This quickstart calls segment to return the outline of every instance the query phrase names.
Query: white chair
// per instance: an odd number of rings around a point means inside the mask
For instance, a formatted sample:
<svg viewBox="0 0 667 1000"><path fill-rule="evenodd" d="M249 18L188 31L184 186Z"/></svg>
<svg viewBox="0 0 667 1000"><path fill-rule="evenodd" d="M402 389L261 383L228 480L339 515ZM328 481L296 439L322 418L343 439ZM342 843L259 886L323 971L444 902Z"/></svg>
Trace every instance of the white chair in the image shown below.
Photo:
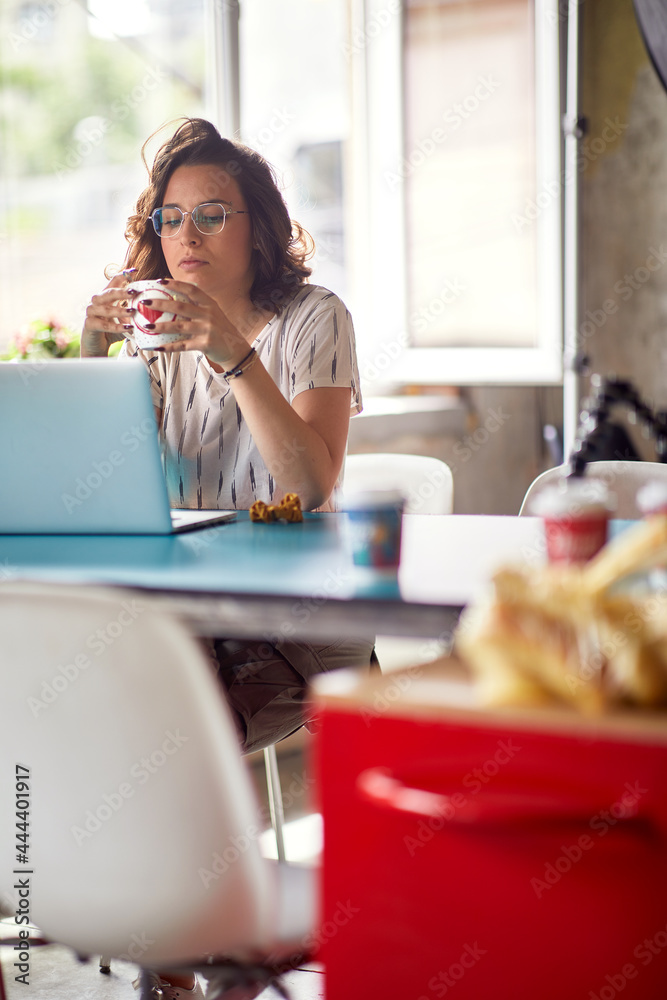
<svg viewBox="0 0 667 1000"><path fill-rule="evenodd" d="M0 758L17 766L0 768L0 794L4 803L14 802L17 787L29 800L29 832L26 855L30 882L30 916L48 940L68 945L79 954L129 958L145 968L204 968L203 956L223 956L230 961L217 974L229 985L237 973L237 965L270 955L272 965L304 955L315 920L316 896L312 869L267 861L260 853L261 814L224 696L200 649L180 623L145 607L136 595L117 590L8 582L0 585L3 696L0 705ZM16 816L7 806L0 811L0 857L16 857ZM15 873L0 865L0 893L14 894ZM25 778L29 789L15 783Z"/></svg>
<svg viewBox="0 0 667 1000"><path fill-rule="evenodd" d="M453 476L450 468L445 462L432 457L398 453L360 453L347 455L344 468L342 505L344 509L346 494L371 489L398 489L406 498L405 512L409 514L451 514L453 510ZM424 661L424 641L380 635L376 637L375 649L381 668L385 672ZM429 651L426 655L432 658L447 651L445 645L429 642Z"/></svg>
<svg viewBox="0 0 667 1000"><path fill-rule="evenodd" d="M645 485L656 481L667 484L667 463L662 463L639 461L606 460L589 462L586 468L586 476L603 481L616 498L615 516L621 519L635 519L642 516L636 502L637 493ZM545 471L534 480L527 490L519 512L520 516L530 514L532 504L538 495L547 487L558 481L567 471L567 465L562 465Z"/></svg>
<svg viewBox="0 0 667 1000"><path fill-rule="evenodd" d="M446 463L436 458L411 454L387 453L360 453L346 456L343 480L343 499L347 493L371 489L400 489L406 497L405 513L442 514L453 513L453 478L451 470Z"/></svg>

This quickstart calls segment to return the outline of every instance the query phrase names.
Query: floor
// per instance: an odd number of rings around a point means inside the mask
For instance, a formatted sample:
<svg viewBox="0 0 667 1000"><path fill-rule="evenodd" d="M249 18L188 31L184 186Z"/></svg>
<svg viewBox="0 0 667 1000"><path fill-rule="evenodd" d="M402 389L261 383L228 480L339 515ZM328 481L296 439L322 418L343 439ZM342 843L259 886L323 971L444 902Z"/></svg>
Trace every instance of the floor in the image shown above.
<svg viewBox="0 0 667 1000"><path fill-rule="evenodd" d="M138 974L137 966L118 960L112 961L110 976L99 973L96 960L88 964L80 964L70 950L54 945L35 948L31 958L29 987L14 981L12 949L1 945L1 941L16 935L16 925L13 917L0 921L0 951L7 997L0 1000L129 1000L137 996L131 984ZM321 822L309 799L307 732L302 732L283 742L278 757L285 812L284 836L287 858L294 861L317 861L321 850ZM324 974L321 965L312 964L286 974L280 979L292 1000L317 1000L324 997ZM263 757L261 753L250 756L248 760L259 800L263 805L268 803ZM262 852L268 857L276 857L275 839L270 828L260 838ZM262 1000L279 1000L281 994L270 986L260 996ZM35 928L31 936L38 936Z"/></svg>
<svg viewBox="0 0 667 1000"><path fill-rule="evenodd" d="M34 949L30 964L30 975L28 987L13 980L11 950L0 945L7 1000L126 1000L137 999L132 983L138 973L136 966L120 961L113 961L110 975L101 974L95 962L81 965L69 950L53 945ZM319 1000L324 997L324 975L321 966L313 965L286 974L280 980L293 1000ZM15 933L15 926L13 921L0 921L0 939ZM260 994L261 1000L281 1000L277 989L270 987Z"/></svg>

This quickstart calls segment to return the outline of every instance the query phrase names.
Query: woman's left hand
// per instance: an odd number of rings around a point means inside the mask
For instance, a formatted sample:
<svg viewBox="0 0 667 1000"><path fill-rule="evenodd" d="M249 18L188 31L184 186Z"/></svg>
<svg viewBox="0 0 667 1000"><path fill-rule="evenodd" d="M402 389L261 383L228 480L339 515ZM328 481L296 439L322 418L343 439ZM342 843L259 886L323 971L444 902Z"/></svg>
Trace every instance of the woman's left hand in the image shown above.
<svg viewBox="0 0 667 1000"><path fill-rule="evenodd" d="M159 282L171 291L187 296L187 301L171 300L166 308L177 316L176 320L155 323L154 333L181 333L183 339L154 349L166 353L176 353L184 351L199 351L205 354L209 360L220 365L227 370L238 364L248 354L249 342L243 334L231 321L215 300L195 284L162 278ZM255 321L248 324L248 333L253 330L263 315L258 309ZM162 305L162 300L158 298L143 300L157 309Z"/></svg>

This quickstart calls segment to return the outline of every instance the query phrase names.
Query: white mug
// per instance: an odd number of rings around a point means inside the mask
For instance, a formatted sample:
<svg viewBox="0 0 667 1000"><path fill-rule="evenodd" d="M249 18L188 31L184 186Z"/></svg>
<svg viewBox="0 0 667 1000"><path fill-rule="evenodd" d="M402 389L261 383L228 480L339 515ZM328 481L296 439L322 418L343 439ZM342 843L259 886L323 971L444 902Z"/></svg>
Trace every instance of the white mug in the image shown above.
<svg viewBox="0 0 667 1000"><path fill-rule="evenodd" d="M146 328L148 324L173 322L178 318L176 314L159 308L155 300L159 299L188 301L187 296L171 290L154 279L131 282L127 287L127 291L137 293L132 299L135 310L132 321L133 327L132 336L138 348L148 350L184 339L181 331L172 333L160 330L151 330ZM145 300L152 301L150 306L145 305Z"/></svg>

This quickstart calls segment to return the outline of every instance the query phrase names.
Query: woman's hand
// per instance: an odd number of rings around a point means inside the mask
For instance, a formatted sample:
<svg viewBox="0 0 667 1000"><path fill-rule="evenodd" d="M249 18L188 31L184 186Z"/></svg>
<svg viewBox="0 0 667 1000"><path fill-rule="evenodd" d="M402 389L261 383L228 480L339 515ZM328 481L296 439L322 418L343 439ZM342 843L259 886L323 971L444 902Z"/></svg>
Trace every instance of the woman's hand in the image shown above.
<svg viewBox="0 0 667 1000"><path fill-rule="evenodd" d="M131 312L128 308L128 293L126 287L130 278L122 273L114 277L101 294L94 295L86 311L86 316L81 338L81 357L106 357L112 344L124 339L123 330L132 330Z"/></svg>
<svg viewBox="0 0 667 1000"><path fill-rule="evenodd" d="M252 334L267 321L269 314L255 308L245 320L241 329L236 326L213 298L194 284L170 279L164 279L159 282L170 290L187 296L188 301L170 300L165 308L178 317L173 321L155 323L154 332L180 333L183 339L155 349L167 353L189 350L202 352L209 360L227 370L234 367L247 355ZM162 301L157 297L152 304L157 308L161 307ZM144 298L143 302L150 303L150 298Z"/></svg>
<svg viewBox="0 0 667 1000"><path fill-rule="evenodd" d="M342 387L317 388L299 393L291 404L285 397L262 364L257 363L249 374L233 381L233 394L268 470L283 491L298 493L304 509L311 509L324 503L330 496L342 464L347 438L350 409L350 389ZM166 353L199 350L214 364L226 371L238 365L248 353L253 338L273 314L251 306L228 315L214 299L196 285L165 278L159 283L170 290L187 296L189 301L171 300L165 303L157 297L151 305L157 308L164 308L178 317L174 321L155 322L153 332L180 333L183 339L154 349Z"/></svg>

